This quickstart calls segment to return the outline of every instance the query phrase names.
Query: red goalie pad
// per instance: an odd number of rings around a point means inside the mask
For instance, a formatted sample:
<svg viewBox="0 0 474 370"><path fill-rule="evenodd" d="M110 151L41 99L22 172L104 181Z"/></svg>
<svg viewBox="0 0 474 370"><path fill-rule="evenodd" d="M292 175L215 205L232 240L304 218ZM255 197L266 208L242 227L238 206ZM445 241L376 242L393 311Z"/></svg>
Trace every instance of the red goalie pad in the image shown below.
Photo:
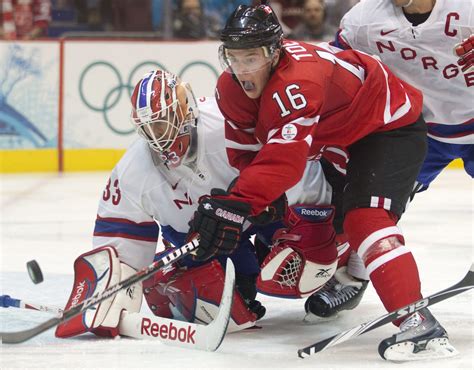
<svg viewBox="0 0 474 370"><path fill-rule="evenodd" d="M148 293L144 294L148 304L155 314L172 317L170 307L175 310L187 321L197 323L210 323L217 315L224 286L225 274L218 260L214 260L201 266L193 268L180 268L164 274L154 275L153 287L148 280L146 284ZM255 314L249 310L239 293L235 291L228 332L241 330L253 326L257 318Z"/></svg>
<svg viewBox="0 0 474 370"><path fill-rule="evenodd" d="M151 311L157 316L168 318L173 318L173 315L169 306L171 302L164 291L166 288L166 284L172 279L176 272L176 268L174 264L160 270L154 275L143 282L144 294L146 300Z"/></svg>

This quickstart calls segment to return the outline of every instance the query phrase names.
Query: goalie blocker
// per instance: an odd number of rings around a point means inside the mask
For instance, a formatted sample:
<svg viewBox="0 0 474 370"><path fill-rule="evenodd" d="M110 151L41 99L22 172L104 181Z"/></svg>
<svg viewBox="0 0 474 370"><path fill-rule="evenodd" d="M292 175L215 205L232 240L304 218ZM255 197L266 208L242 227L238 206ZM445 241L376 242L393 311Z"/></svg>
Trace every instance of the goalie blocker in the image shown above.
<svg viewBox="0 0 474 370"><path fill-rule="evenodd" d="M97 293L103 291L136 273L136 270L120 261L116 249L111 246L104 246L81 255L75 260L74 267L75 278L72 291L64 310L68 310ZM120 315L124 309L130 313L139 312L142 300L142 283L138 282L126 289L122 289L114 296L97 305L95 310L90 309L75 317L57 326L55 333L57 337L71 337L87 332L92 332L96 335L114 337L119 335L119 328Z"/></svg>

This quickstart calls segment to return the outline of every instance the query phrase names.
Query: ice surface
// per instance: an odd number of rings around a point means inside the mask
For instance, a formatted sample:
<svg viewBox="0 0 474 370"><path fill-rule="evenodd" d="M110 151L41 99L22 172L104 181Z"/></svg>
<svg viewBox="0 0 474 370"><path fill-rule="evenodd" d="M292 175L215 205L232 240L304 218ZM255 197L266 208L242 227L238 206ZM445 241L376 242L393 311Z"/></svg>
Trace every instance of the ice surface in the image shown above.
<svg viewBox="0 0 474 370"><path fill-rule="evenodd" d="M15 345L2 344L0 348L0 368L177 368L181 369L206 368L220 369L255 368L381 368L400 369L439 368L472 369L474 364L474 311L472 290L433 306L432 311L447 330L453 345L460 351L460 355L451 359L399 364L388 363L380 358L377 351L379 341L395 332L395 327L387 325L307 359L299 359L296 353L297 349L386 313L373 289L370 285L358 309L343 313L337 321L310 326L302 323L304 300L285 300L258 296L267 308L267 315L260 322L262 329L228 335L216 353L208 353L167 346L155 341L144 341L122 338L115 340L99 339L91 335L65 340L55 339L53 329L23 344ZM99 196L108 177L108 173L82 173L62 175L4 175L0 176L1 210L0 215L1 249L0 293L35 302L62 306L70 293L72 281L72 264L76 256L89 249ZM449 286L461 279L473 261L473 181L462 171L450 170L444 172L434 183L429 191L418 195L401 222L408 245L412 250L419 265L423 293L430 294ZM49 314L12 308L0 308L0 331L28 328L49 318ZM28 278L25 263L35 258L42 268L45 281L35 286Z"/></svg>

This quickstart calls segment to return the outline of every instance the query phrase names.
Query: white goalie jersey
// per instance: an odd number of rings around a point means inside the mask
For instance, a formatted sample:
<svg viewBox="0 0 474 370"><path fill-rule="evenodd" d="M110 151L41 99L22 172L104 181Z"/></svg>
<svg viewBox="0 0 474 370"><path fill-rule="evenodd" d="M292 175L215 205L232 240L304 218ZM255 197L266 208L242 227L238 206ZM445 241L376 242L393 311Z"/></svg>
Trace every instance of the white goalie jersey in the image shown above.
<svg viewBox="0 0 474 370"><path fill-rule="evenodd" d="M387 66L400 77L422 91L424 96L424 107L423 114L429 128L429 135L439 141L458 144L474 144L474 135L471 130L461 128L474 123L474 72L464 74L456 62L458 58L453 53L454 46L472 34L474 29L474 2L470 0L437 0L428 20L414 27L406 18L401 7L396 7L390 0L362 0L343 17L338 42L343 47L349 47L371 54L378 55ZM459 130L453 127L459 125Z"/></svg>
<svg viewBox="0 0 474 370"><path fill-rule="evenodd" d="M113 170L102 195L99 205L93 240L94 248L111 244L116 248L122 261L137 269L149 265L154 257L160 230L175 233L187 233L189 221L197 208L201 196L209 194L212 188L226 189L232 180L238 175L238 171L228 165L225 147L224 128L224 121L214 98L199 98L198 106L200 113L197 125L197 152L194 166L184 165L169 169L153 158L154 154L144 139L140 138L131 146ZM301 203L330 204L332 189L325 179L320 164L316 162L308 162L305 175L301 181L287 193L289 204Z"/></svg>

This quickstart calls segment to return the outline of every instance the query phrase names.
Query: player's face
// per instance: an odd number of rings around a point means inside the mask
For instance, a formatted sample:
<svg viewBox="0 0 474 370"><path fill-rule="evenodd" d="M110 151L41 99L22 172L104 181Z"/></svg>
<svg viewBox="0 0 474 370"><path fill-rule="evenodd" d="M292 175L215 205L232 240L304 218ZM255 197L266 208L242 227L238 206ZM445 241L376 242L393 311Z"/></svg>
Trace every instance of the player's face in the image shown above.
<svg viewBox="0 0 474 370"><path fill-rule="evenodd" d="M171 144L178 133L178 129L177 125L171 122L175 122L174 117L166 117L169 119L161 120L157 120L152 123L148 125L143 127L144 131L149 138L157 140L164 142L169 142L169 146Z"/></svg>
<svg viewBox="0 0 474 370"><path fill-rule="evenodd" d="M270 73L274 57L267 55L266 56L263 48L256 48L252 49L227 49L227 57L228 63L241 85L247 96L253 99L259 98L263 90L270 77Z"/></svg>

